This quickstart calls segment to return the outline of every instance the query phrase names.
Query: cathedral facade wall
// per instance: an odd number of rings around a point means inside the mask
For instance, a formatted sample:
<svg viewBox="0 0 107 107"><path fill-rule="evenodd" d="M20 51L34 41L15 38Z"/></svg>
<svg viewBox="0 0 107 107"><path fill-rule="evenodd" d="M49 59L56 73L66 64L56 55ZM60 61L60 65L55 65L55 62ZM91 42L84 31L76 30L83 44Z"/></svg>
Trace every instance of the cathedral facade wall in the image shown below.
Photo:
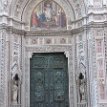
<svg viewBox="0 0 107 107"><path fill-rule="evenodd" d="M63 19L63 23L66 15L66 27L62 24L58 23L62 21L60 20L54 26L59 28L56 29L51 29L51 26L53 26L53 20L42 21L43 26L35 26L39 28L31 29L31 17L33 10L37 11L35 7L39 6L40 10L44 11L47 9L44 5L41 10L41 6L42 0L9 0L1 0L0 3L0 60L1 58L0 65L0 107L30 107L30 59L34 53L54 53L63 52L68 60L69 85L69 107L107 107L107 59L107 50L107 7L107 0L92 0L88 1L84 0L76 1L78 0L69 0L65 2L65 0L59 1L61 0L54 0L53 7L57 6L57 15L51 19L56 19L59 14L58 12L65 12L65 15ZM80 80L79 76L81 72L84 77L84 82L83 93L80 92ZM18 75L18 79L15 80L16 75ZM42 29L42 27L45 28L47 29ZM49 19L49 13L48 16ZM50 23L47 22L50 21ZM13 90L16 89L16 91Z"/></svg>

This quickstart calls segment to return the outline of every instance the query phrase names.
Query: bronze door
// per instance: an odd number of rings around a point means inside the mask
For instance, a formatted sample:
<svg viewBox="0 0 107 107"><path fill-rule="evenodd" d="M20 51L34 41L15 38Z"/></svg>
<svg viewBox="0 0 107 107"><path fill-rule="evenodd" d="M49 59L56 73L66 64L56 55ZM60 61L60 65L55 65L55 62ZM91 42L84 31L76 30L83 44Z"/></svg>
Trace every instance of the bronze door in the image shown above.
<svg viewBox="0 0 107 107"><path fill-rule="evenodd" d="M33 55L30 61L30 94L30 107L69 107L69 102L68 93L69 95L68 86L68 74L67 59L63 53L46 53L42 54L33 54Z"/></svg>

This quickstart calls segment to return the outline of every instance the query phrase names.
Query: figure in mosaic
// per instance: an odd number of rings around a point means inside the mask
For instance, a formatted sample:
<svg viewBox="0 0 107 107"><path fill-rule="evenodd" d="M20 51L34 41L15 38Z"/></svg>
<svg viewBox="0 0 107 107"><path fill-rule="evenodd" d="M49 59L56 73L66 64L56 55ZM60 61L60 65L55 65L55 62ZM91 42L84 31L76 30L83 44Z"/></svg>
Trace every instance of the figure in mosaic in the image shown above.
<svg viewBox="0 0 107 107"><path fill-rule="evenodd" d="M66 28L66 16L64 11L61 6L59 6L56 2L48 0L47 0L45 1L44 1L38 4L33 11L31 17L31 30L42 29L46 29L44 30L51 29Z"/></svg>

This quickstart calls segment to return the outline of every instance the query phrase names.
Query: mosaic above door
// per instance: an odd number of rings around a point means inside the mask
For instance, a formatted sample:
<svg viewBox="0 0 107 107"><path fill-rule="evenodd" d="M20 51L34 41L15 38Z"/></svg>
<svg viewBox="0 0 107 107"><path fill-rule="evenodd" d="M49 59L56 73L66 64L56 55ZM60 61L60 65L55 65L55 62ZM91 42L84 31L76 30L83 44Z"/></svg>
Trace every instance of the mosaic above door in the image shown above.
<svg viewBox="0 0 107 107"><path fill-rule="evenodd" d="M66 29L66 16L64 11L61 6L60 6L55 2L52 0L45 0L43 1L36 6L32 13L31 18L31 30L35 30L42 29L46 30L47 29Z"/></svg>

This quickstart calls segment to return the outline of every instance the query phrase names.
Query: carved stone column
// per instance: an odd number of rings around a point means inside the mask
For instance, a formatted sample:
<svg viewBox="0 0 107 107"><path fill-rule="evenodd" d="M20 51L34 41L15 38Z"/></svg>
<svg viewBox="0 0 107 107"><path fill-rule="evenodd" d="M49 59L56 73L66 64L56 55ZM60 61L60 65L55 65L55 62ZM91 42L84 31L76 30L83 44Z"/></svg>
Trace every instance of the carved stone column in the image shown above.
<svg viewBox="0 0 107 107"><path fill-rule="evenodd" d="M0 29L0 61L1 59L0 64L0 107L7 107L8 101L8 89L7 91L8 83L7 79L8 75L7 71L8 73L8 62L7 64L8 60L8 50L6 50L7 48L6 47L8 46L5 46L9 44L6 44L6 39L7 33L5 28L1 28L3 29Z"/></svg>
<svg viewBox="0 0 107 107"><path fill-rule="evenodd" d="M105 63L105 69L107 69L107 28L106 26L104 29L104 39L105 51L105 60L106 58ZM107 103L107 70L105 72L105 95L106 105Z"/></svg>
<svg viewBox="0 0 107 107"><path fill-rule="evenodd" d="M97 85L97 77L96 72L97 74L96 67L96 61L95 46L95 41L94 34L94 30L95 29L92 28L88 29L87 33L88 41L88 56L89 64L88 62L89 66L88 64L89 67L89 71L90 79L86 81L90 81L90 96L91 104L89 104L93 107L95 106L96 107L98 102L98 97L97 99L98 94Z"/></svg>

